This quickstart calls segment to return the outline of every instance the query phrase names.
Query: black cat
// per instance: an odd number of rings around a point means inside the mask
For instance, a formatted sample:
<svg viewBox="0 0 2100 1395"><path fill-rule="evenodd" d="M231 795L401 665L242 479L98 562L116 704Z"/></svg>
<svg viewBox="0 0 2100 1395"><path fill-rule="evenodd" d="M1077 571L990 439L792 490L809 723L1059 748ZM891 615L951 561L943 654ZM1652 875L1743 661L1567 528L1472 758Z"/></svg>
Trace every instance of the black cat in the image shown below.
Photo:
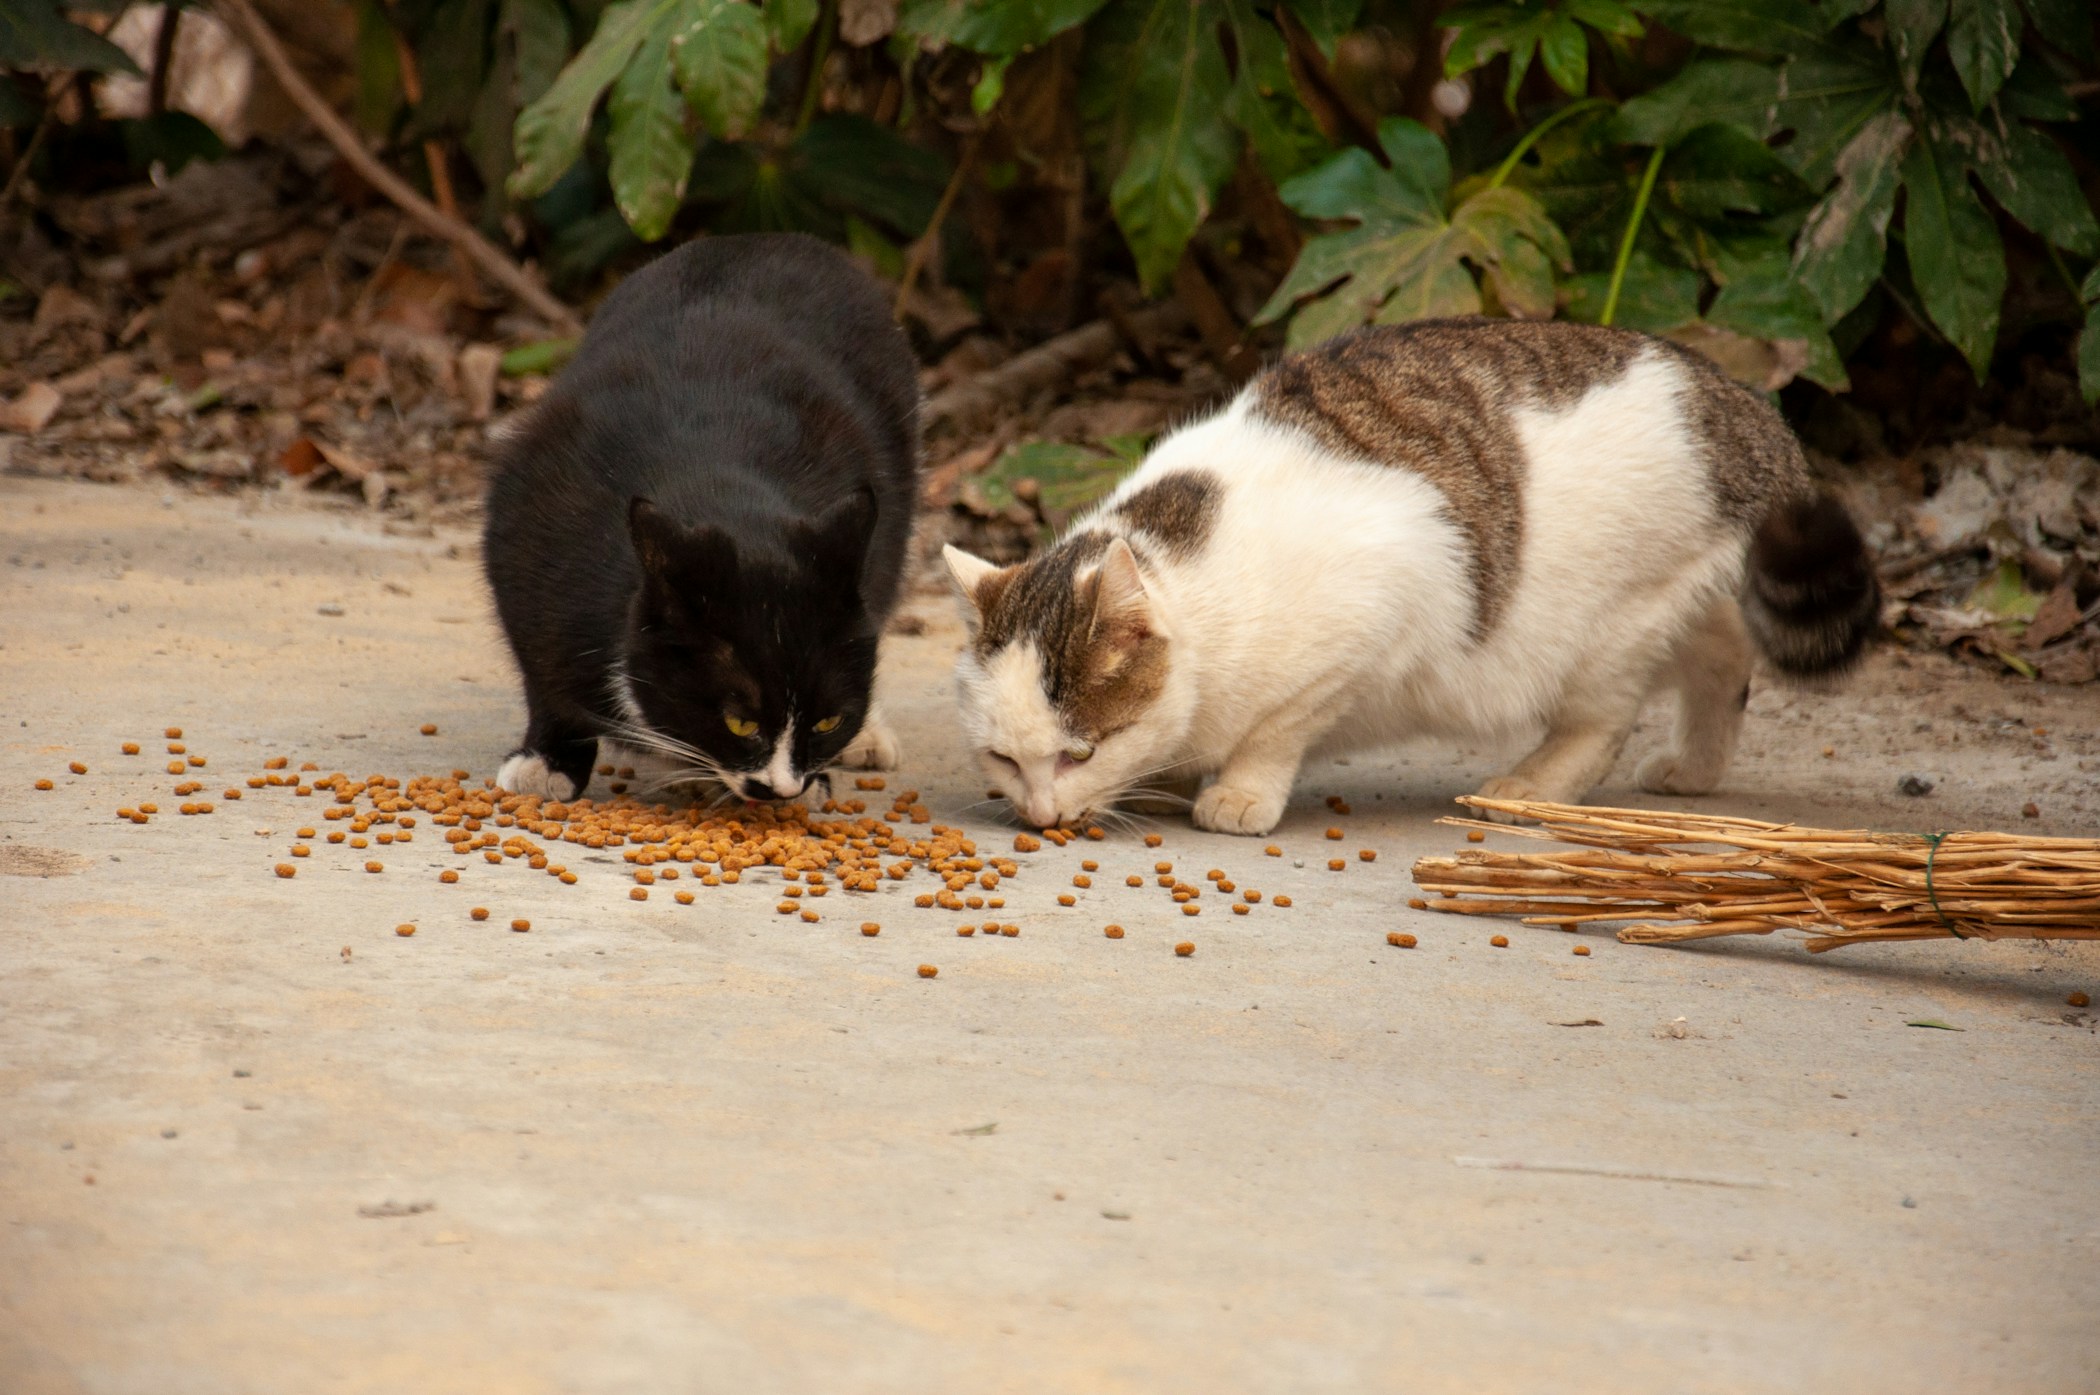
<svg viewBox="0 0 2100 1395"><path fill-rule="evenodd" d="M588 787L601 736L668 756L682 777L713 778L747 799L792 799L829 764L894 765L896 744L870 706L878 638L898 596L917 494L919 394L915 361L876 284L841 254L807 236L753 235L695 240L630 276L598 309L581 349L500 456L489 493L484 565L523 677L528 716L523 742L498 775L503 788L562 800Z"/></svg>

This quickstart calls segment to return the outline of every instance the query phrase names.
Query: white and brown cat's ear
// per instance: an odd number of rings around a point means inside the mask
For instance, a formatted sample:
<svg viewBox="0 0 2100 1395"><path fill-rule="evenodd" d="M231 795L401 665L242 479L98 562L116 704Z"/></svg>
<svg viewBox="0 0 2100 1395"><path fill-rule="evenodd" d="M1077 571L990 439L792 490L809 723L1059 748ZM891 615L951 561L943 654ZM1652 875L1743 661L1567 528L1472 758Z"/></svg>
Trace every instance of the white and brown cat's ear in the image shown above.
<svg viewBox="0 0 2100 1395"><path fill-rule="evenodd" d="M1003 581L1014 569L1000 567L949 543L943 549L943 557L959 602L959 608L971 634L975 635L982 621L984 611L994 598Z"/></svg>
<svg viewBox="0 0 2100 1395"><path fill-rule="evenodd" d="M1108 546L1090 582L1094 590L1093 636L1096 641L1121 650L1132 649L1157 634L1154 607L1134 552L1126 540L1118 537Z"/></svg>

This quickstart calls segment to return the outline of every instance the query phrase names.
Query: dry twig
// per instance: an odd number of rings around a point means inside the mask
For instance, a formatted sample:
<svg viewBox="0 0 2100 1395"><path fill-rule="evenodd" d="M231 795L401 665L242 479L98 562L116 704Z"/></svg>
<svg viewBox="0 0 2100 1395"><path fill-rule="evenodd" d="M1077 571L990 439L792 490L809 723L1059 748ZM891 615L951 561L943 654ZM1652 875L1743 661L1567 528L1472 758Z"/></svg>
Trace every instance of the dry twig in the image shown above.
<svg viewBox="0 0 2100 1395"><path fill-rule="evenodd" d="M1789 928L1808 932L1811 953L1863 941L1956 938L2100 938L2100 840L2044 838L1981 831L1922 835L1816 829L1717 816L1468 798L1459 801L1476 809L1537 821L1536 826L1510 826L1457 817L1439 821L1453 826L1587 845L1576 852L1510 853L1480 849L1418 860L1412 872L1418 885L1440 897L1429 906L1450 913L1520 916L1526 924L1556 926L1605 921L1636 921L1617 933L1624 943L1661 943Z"/></svg>
<svg viewBox="0 0 2100 1395"><path fill-rule="evenodd" d="M460 219L446 215L364 148L353 130L296 70L275 34L247 0L216 0L216 9L257 54L286 93L338 152L362 177L431 234L455 246L479 268L552 325L571 334L582 332L582 320L506 255Z"/></svg>

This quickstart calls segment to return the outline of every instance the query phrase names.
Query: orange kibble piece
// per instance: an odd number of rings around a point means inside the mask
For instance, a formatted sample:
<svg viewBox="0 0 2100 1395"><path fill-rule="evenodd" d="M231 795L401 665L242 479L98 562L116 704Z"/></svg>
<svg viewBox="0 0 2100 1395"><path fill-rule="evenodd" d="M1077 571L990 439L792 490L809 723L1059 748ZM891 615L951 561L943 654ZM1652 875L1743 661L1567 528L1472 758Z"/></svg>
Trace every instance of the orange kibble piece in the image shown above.
<svg viewBox="0 0 2100 1395"><path fill-rule="evenodd" d="M412 924L403 923L396 926L395 931L396 935L402 937L408 937L413 936L416 932L416 927Z"/></svg>
<svg viewBox="0 0 2100 1395"><path fill-rule="evenodd" d="M1403 932L1389 932L1386 936L1386 942L1392 946L1402 948L1414 948L1418 943L1416 935Z"/></svg>
<svg viewBox="0 0 2100 1395"><path fill-rule="evenodd" d="M1585 944L1578 944L1572 947L1572 953L1578 956L1588 957L1591 953L1591 949L1589 945Z"/></svg>
<svg viewBox="0 0 2100 1395"><path fill-rule="evenodd" d="M1346 861L1342 859L1330 859L1327 865L1329 870L1338 872L1346 869Z"/></svg>
<svg viewBox="0 0 2100 1395"><path fill-rule="evenodd" d="M86 763L75 761L69 764L69 770L76 775L83 775L89 772Z"/></svg>
<svg viewBox="0 0 2100 1395"><path fill-rule="evenodd" d="M782 900L776 904L776 912L783 915L794 914L798 909L798 903L791 900Z"/></svg>
<svg viewBox="0 0 2100 1395"><path fill-rule="evenodd" d="M674 898L679 905L690 905L694 903L695 897L693 891L679 890L674 893Z"/></svg>
<svg viewBox="0 0 2100 1395"><path fill-rule="evenodd" d="M629 895L631 900L638 901L646 901L650 894L645 887L637 886L630 889Z"/></svg>
<svg viewBox="0 0 2100 1395"><path fill-rule="evenodd" d="M34 788L40 791L49 791L54 790L55 786L52 780L47 778L35 781Z"/></svg>
<svg viewBox="0 0 2100 1395"><path fill-rule="evenodd" d="M181 738L183 734L182 728L172 726L165 729L164 736L168 739L172 740Z"/></svg>
<svg viewBox="0 0 2100 1395"><path fill-rule="evenodd" d="M1201 914L1201 907L1193 902L1189 902L1182 905L1183 913L1188 916L1194 916Z"/></svg>
<svg viewBox="0 0 2100 1395"><path fill-rule="evenodd" d="M1427 901L1421 898L1410 898L1407 903L1411 909L1420 910L1427 910Z"/></svg>
<svg viewBox="0 0 2100 1395"><path fill-rule="evenodd" d="M1491 937L1490 942L1491 946L1498 948L1507 948L1509 943L1508 938L1504 935L1497 934Z"/></svg>
<svg viewBox="0 0 2100 1395"><path fill-rule="evenodd" d="M1193 942L1184 941L1176 944L1173 950L1177 956L1186 957L1193 955L1196 947Z"/></svg>
<svg viewBox="0 0 2100 1395"><path fill-rule="evenodd" d="M1125 931L1122 926L1115 924L1110 924L1104 927L1104 936L1111 939L1122 939L1125 935Z"/></svg>
<svg viewBox="0 0 2100 1395"><path fill-rule="evenodd" d="M1056 899L1059 905L1065 907L1073 907L1076 903L1076 899L1071 893L1058 894Z"/></svg>
<svg viewBox="0 0 2100 1395"><path fill-rule="evenodd" d="M138 755L141 750L140 744L136 742L123 742L120 748L121 752L126 755Z"/></svg>
<svg viewBox="0 0 2100 1395"><path fill-rule="evenodd" d="M289 863L280 863L275 865L275 873L278 877L288 879L296 876L297 868Z"/></svg>
<svg viewBox="0 0 2100 1395"><path fill-rule="evenodd" d="M1325 837L1330 840L1339 841L1344 837L1343 830L1337 827L1329 827L1325 832Z"/></svg>
<svg viewBox="0 0 2100 1395"><path fill-rule="evenodd" d="M202 768L207 765L207 761L205 757L191 755L187 759L187 763L190 767L197 768Z"/></svg>
<svg viewBox="0 0 2100 1395"><path fill-rule="evenodd" d="M653 872L645 868L636 871L633 875L636 882L644 886L653 884L656 878Z"/></svg>
<svg viewBox="0 0 2100 1395"><path fill-rule="evenodd" d="M1090 825L1084 830L1084 834L1087 839L1097 841L1105 840L1106 835L1105 830L1097 826Z"/></svg>
<svg viewBox="0 0 2100 1395"><path fill-rule="evenodd" d="M447 869L440 872L439 879L441 883L454 884L460 880L457 870Z"/></svg>
<svg viewBox="0 0 2100 1395"><path fill-rule="evenodd" d="M1242 902L1231 904L1230 908L1233 914L1240 915L1246 915L1250 913L1251 908L1249 904Z"/></svg>
<svg viewBox="0 0 2100 1395"><path fill-rule="evenodd" d="M821 918L818 912L811 909L803 909L800 913L800 919L808 923L815 923L819 922Z"/></svg>
<svg viewBox="0 0 2100 1395"><path fill-rule="evenodd" d="M419 729L420 733L426 737L436 735L438 731L437 725L433 723L423 723Z"/></svg>
<svg viewBox="0 0 2100 1395"><path fill-rule="evenodd" d="M378 873L383 871L383 863L376 861L368 861L364 864L365 870L369 873Z"/></svg>
<svg viewBox="0 0 2100 1395"><path fill-rule="evenodd" d="M1020 932L1020 927L1016 924L1006 924L1000 926L1000 934L1004 937L1017 937Z"/></svg>
<svg viewBox="0 0 2100 1395"><path fill-rule="evenodd" d="M1082 873L1074 876L1073 881L1073 886L1083 889L1091 888L1092 882L1090 877Z"/></svg>
<svg viewBox="0 0 2100 1395"><path fill-rule="evenodd" d="M1279 846L1271 844L1265 846L1264 851L1265 855L1272 857L1282 857L1282 850Z"/></svg>
<svg viewBox="0 0 2100 1395"><path fill-rule="evenodd" d="M475 907L470 910L470 918L476 921L486 921L489 917L490 913L488 909L484 907Z"/></svg>
<svg viewBox="0 0 2100 1395"><path fill-rule="evenodd" d="M1095 861L1090 859L1082 861L1081 866L1083 872L1092 873L1099 870L1099 864Z"/></svg>
<svg viewBox="0 0 2100 1395"><path fill-rule="evenodd" d="M2065 1001L2070 1006L2082 1008L2090 1005L2090 996L2082 990L2075 990L2067 994Z"/></svg>
<svg viewBox="0 0 2100 1395"><path fill-rule="evenodd" d="M1291 898L1287 895L1280 894L1271 899L1274 906L1281 908L1289 908L1292 904Z"/></svg>
<svg viewBox="0 0 2100 1395"><path fill-rule="evenodd" d="M1254 889L1249 889L1242 893L1244 901L1249 904L1258 904L1262 898L1262 893Z"/></svg>
<svg viewBox="0 0 2100 1395"><path fill-rule="evenodd" d="M1042 845L1039 839L1024 833L1016 834L1013 843L1013 847L1016 852L1031 853L1040 850Z"/></svg>
<svg viewBox="0 0 2100 1395"><path fill-rule="evenodd" d="M338 830L330 832L327 836L327 841L331 844L342 844L345 840L347 836L344 832Z"/></svg>
<svg viewBox="0 0 2100 1395"><path fill-rule="evenodd" d="M183 761L178 760L169 762L166 768L168 774L173 775L179 775L185 773L186 767Z"/></svg>
<svg viewBox="0 0 2100 1395"><path fill-rule="evenodd" d="M558 879L563 883L567 885L574 885L577 881L577 875L571 872L564 871L558 875Z"/></svg>
<svg viewBox="0 0 2100 1395"><path fill-rule="evenodd" d="M923 979L931 979L937 977L938 967L930 964L922 964L917 967L917 975Z"/></svg>
<svg viewBox="0 0 2100 1395"><path fill-rule="evenodd" d="M1130 887L1141 887L1143 884L1143 878L1138 875L1131 875L1126 878L1126 885Z"/></svg>
<svg viewBox="0 0 2100 1395"><path fill-rule="evenodd" d="M1156 848L1162 845L1163 839L1161 835L1157 834L1147 834L1144 838L1144 843L1146 847Z"/></svg>
<svg viewBox="0 0 2100 1395"><path fill-rule="evenodd" d="M861 933L865 936L873 937L879 935L881 928L880 924L876 922L863 922L860 927Z"/></svg>
<svg viewBox="0 0 2100 1395"><path fill-rule="evenodd" d="M172 755L182 755L186 754L186 746L181 743L169 743L166 748L167 752Z"/></svg>
<svg viewBox="0 0 2100 1395"><path fill-rule="evenodd" d="M1358 854L1359 860L1366 863L1375 862L1377 855L1376 851L1371 849L1361 849Z"/></svg>
<svg viewBox="0 0 2100 1395"><path fill-rule="evenodd" d="M284 770L288 765L288 758L282 757L267 758L263 765L266 770Z"/></svg>
<svg viewBox="0 0 2100 1395"><path fill-rule="evenodd" d="M222 798L229 801L239 801L243 796L243 792L237 788L227 788L222 791Z"/></svg>
<svg viewBox="0 0 2100 1395"><path fill-rule="evenodd" d="M510 923L511 931L521 933L530 931L531 926L530 921L526 919L513 919Z"/></svg>
<svg viewBox="0 0 2100 1395"><path fill-rule="evenodd" d="M1162 861L1155 863L1154 868L1155 873L1164 874L1171 873L1173 866L1172 862Z"/></svg>
<svg viewBox="0 0 2100 1395"><path fill-rule="evenodd" d="M1468 842L1475 843L1479 843L1484 841L1484 831L1476 829L1474 830L1468 830L1465 835Z"/></svg>
<svg viewBox="0 0 2100 1395"><path fill-rule="evenodd" d="M970 924L965 924L957 927L956 934L960 937L971 937L976 934L977 926Z"/></svg>
<svg viewBox="0 0 2100 1395"><path fill-rule="evenodd" d="M157 804L148 802L138 805L140 812L149 815L157 814L159 811Z"/></svg>
<svg viewBox="0 0 2100 1395"><path fill-rule="evenodd" d="M296 836L302 839L310 839L317 835L315 831L312 827L302 827L296 831Z"/></svg>

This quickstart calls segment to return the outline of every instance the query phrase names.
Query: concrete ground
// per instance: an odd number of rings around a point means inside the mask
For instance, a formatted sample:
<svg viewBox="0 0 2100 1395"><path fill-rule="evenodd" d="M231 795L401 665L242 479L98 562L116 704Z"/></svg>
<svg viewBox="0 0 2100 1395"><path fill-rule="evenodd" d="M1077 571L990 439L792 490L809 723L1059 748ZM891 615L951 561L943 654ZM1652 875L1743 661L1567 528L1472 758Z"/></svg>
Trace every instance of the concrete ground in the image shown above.
<svg viewBox="0 0 2100 1395"><path fill-rule="evenodd" d="M508 864L441 888L437 840L394 848L377 878L323 844L295 881L271 875L312 804L275 788L179 818L160 731L177 724L219 793L279 754L357 773L491 772L518 732L519 700L464 537L387 537L361 516L0 478L0 930L0 1390L12 1395L243 1395L247 1392L616 1392L2073 1391L2098 1389L2100 1037L2067 993L2100 990L2100 946L1928 942L1809 956L1777 936L1670 950L1406 910L1410 859L1458 843L1431 820L1491 767L1491 752L1424 749L1308 770L1275 858L1169 819L1157 853L1128 837L1035 855L1007 889L1019 938L955 938L953 916L910 908L917 878L805 926L776 916L767 886L724 887L691 907L627 901L623 864L603 853L572 888ZM1841 695L1758 691L1739 767L1713 809L1847 826L2100 832L2100 693L1997 682L1934 660L1884 655ZM958 640L942 596L911 602L926 629L891 643L884 681L916 785L938 817L1008 840L952 741L946 668ZM1121 878L1160 857L1296 898L1295 907L1188 920ZM1075 909L1054 906L1082 855L1104 866ZM1346 825L1347 872L1326 872L1328 824ZM144 828L111 815L148 798L165 812ZM1937 782L1922 800L1892 792L1907 772ZM1623 768L1598 798L1632 802Z"/></svg>

